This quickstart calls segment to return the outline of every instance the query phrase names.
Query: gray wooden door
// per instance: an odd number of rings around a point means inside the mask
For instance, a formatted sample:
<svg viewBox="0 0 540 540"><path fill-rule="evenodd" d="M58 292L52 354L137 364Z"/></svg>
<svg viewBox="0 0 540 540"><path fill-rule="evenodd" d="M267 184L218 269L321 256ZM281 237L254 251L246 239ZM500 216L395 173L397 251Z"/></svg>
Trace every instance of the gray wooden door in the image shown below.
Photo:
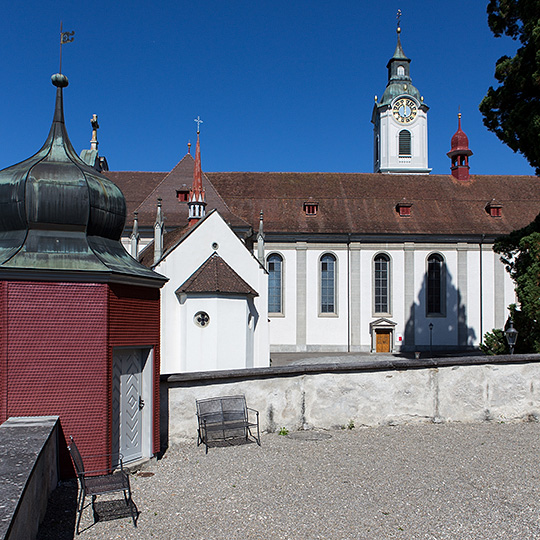
<svg viewBox="0 0 540 540"><path fill-rule="evenodd" d="M142 381L143 357L141 349L115 349L113 353L113 369L112 410L113 417L112 426L112 445L113 454L120 452L123 456L124 462L133 461L142 457L142 409L144 405L142 398Z"/></svg>

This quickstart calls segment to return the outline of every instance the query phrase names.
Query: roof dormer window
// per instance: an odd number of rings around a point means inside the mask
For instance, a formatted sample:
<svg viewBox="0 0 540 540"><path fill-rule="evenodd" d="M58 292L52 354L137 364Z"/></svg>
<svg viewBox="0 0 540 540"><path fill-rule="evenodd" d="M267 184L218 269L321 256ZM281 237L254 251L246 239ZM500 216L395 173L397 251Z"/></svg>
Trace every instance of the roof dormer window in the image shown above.
<svg viewBox="0 0 540 540"><path fill-rule="evenodd" d="M492 217L497 218L501 218L502 216L502 204L496 202L493 198L492 201L488 202L485 208L487 213Z"/></svg>
<svg viewBox="0 0 540 540"><path fill-rule="evenodd" d="M411 217L411 208L413 203L409 202L404 199L403 200L399 202L396 206L396 210L398 213L400 217Z"/></svg>
<svg viewBox="0 0 540 540"><path fill-rule="evenodd" d="M316 202L305 202L303 206L304 211L307 216L313 216L317 215L318 209L318 203Z"/></svg>
<svg viewBox="0 0 540 540"><path fill-rule="evenodd" d="M183 189L181 190L177 190L176 192L177 200L180 202L186 202L188 201L189 191L188 189Z"/></svg>

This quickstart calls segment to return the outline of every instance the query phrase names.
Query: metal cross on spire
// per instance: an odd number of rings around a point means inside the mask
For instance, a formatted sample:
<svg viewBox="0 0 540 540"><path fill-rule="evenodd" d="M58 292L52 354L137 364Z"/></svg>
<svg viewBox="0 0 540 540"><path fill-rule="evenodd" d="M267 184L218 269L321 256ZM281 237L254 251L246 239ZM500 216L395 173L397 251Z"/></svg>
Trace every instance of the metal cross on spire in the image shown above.
<svg viewBox="0 0 540 540"><path fill-rule="evenodd" d="M197 119L193 119L195 120L193 121L197 123L197 133L201 132L200 131L200 124L204 122L200 119L200 116L198 116Z"/></svg>
<svg viewBox="0 0 540 540"><path fill-rule="evenodd" d="M397 20L397 24L398 30L400 27L400 21L402 14L401 9L398 9L396 18Z"/></svg>
<svg viewBox="0 0 540 540"><path fill-rule="evenodd" d="M68 32L64 32L63 29L63 24L61 20L61 25L60 32L61 36L60 43L60 58L59 73L62 73L62 45L68 43L73 42L74 38L75 31Z"/></svg>

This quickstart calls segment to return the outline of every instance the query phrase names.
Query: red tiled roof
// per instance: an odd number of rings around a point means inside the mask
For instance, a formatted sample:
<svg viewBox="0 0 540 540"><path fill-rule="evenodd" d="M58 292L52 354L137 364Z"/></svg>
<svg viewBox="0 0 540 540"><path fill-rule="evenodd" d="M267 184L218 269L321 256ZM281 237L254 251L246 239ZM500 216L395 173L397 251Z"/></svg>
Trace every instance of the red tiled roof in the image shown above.
<svg viewBox="0 0 540 540"><path fill-rule="evenodd" d="M123 193L127 204L127 221L132 225L133 217L133 213L141 203L156 187L165 177L169 173L163 172L146 172L124 171L106 171L103 174L117 185ZM155 209L152 224L155 220Z"/></svg>
<svg viewBox="0 0 540 540"><path fill-rule="evenodd" d="M180 202L177 197L177 191L182 190L189 191L193 184L194 160L191 154L186 154L182 160L168 173L157 173L107 172L106 175L122 190L128 204L127 226L131 228L133 221L133 212L138 211L139 227L152 227L155 221L156 215L157 198L162 198L162 209L165 219L165 227L170 230L177 227L183 227L188 221L188 206L186 202ZM202 183L206 195L207 213L212 209L218 209L224 220L234 227L249 227L246 223L232 212L203 172Z"/></svg>
<svg viewBox="0 0 540 540"><path fill-rule="evenodd" d="M209 293L236 294L258 296L258 293L249 286L219 255L214 252L175 292L190 293Z"/></svg>
<svg viewBox="0 0 540 540"><path fill-rule="evenodd" d="M533 176L472 175L469 181L462 182L449 175L408 175L369 173L288 173L266 172L216 172L202 174L207 198L207 214L216 207L232 227L245 227L249 224L255 231L258 227L260 211L264 212L265 233L349 234L438 234L461 235L473 234L500 235L522 227L531 222L540 211L540 178ZM184 227L188 216L187 205L176 200L176 188L191 185L194 161L189 153L169 174L155 173L107 172L107 176L121 188L128 201L128 212L138 200L140 226L153 226L157 196L162 196L167 228ZM494 199L502 205L502 218L492 218L486 210L486 204ZM404 199L413 205L409 218L400 217L396 205ZM317 215L306 215L303 203L311 201L318 202ZM128 226L132 218L128 215Z"/></svg>
<svg viewBox="0 0 540 540"><path fill-rule="evenodd" d="M449 175L400 175L373 173L361 174L328 173L283 173L223 172L206 174L234 213L246 220L255 230L263 209L265 233L305 233L402 234L477 234L500 235L522 227L531 222L540 211L540 179L534 176L472 175L470 181L462 182ZM502 218L493 219L486 211L486 203L493 199L502 204ZM395 205L404 199L413 205L409 218L400 217ZM311 199L319 203L317 215L313 216L305 213L302 206Z"/></svg>

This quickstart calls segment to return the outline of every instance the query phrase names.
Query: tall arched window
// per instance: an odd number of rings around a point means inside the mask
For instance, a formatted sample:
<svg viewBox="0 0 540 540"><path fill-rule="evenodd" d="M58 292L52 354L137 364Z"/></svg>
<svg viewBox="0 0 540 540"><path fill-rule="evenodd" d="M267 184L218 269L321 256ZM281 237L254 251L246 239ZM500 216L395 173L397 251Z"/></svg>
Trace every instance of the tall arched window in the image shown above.
<svg viewBox="0 0 540 540"><path fill-rule="evenodd" d="M336 259L334 255L330 254L324 254L320 260L320 294L321 304L320 308L321 313L336 313L335 293L336 275Z"/></svg>
<svg viewBox="0 0 540 540"><path fill-rule="evenodd" d="M440 315L444 314L445 282L444 260L442 256L438 254L433 254L428 257L427 272L427 288L426 293L427 307L426 311L428 315Z"/></svg>
<svg viewBox="0 0 540 540"><path fill-rule="evenodd" d="M411 157L411 135L410 131L406 130L401 130L399 133L399 157Z"/></svg>
<svg viewBox="0 0 540 540"><path fill-rule="evenodd" d="M397 69L397 75L399 76L403 76L405 75L405 71L404 67L400 65Z"/></svg>
<svg viewBox="0 0 540 540"><path fill-rule="evenodd" d="M282 313L282 281L283 273L282 275L283 259L279 254L275 254L268 255L267 262L269 276L268 281L268 313Z"/></svg>
<svg viewBox="0 0 540 540"><path fill-rule="evenodd" d="M390 260L387 254L378 254L374 260L374 311L378 314L390 314Z"/></svg>

